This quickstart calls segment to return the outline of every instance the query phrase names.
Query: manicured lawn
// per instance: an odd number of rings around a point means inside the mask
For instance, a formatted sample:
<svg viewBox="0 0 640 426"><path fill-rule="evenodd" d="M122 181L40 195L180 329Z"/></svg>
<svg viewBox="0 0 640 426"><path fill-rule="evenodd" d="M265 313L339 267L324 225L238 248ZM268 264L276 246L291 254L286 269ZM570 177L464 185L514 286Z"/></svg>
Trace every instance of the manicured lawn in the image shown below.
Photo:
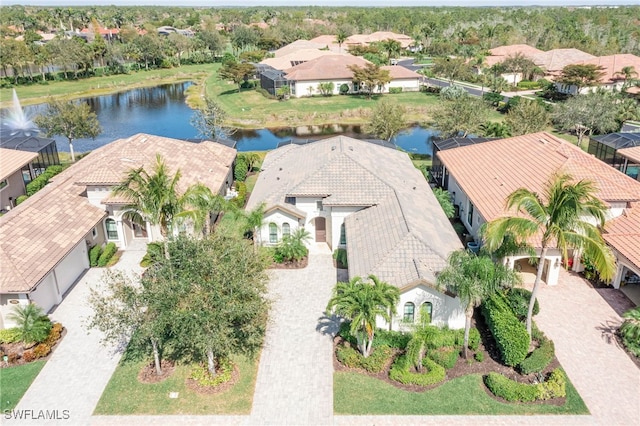
<svg viewBox="0 0 640 426"><path fill-rule="evenodd" d="M257 373L258 359L251 361L243 357L239 357L234 360L240 369L240 380L229 390L219 393L210 395L197 393L186 387L185 380L189 377L190 367L185 365L178 365L172 376L157 384L146 384L138 382L137 375L145 362L121 362L112 376L99 401L94 413L98 415L163 414L249 414L251 409ZM169 398L169 392L179 392L179 397L175 399Z"/></svg>
<svg viewBox="0 0 640 426"><path fill-rule="evenodd" d="M4 368L0 369L0 411L13 409L18 403L31 384L44 366L47 361L41 360L18 366Z"/></svg>
<svg viewBox="0 0 640 426"><path fill-rule="evenodd" d="M507 404L499 402L488 395L484 388L481 375L476 374L456 378L432 390L420 393L404 391L380 380L360 374L348 372L334 372L334 410L336 414L351 415L475 415L521 415L544 414L589 414L588 409L571 383L567 380L567 400L563 406L519 403Z"/></svg>

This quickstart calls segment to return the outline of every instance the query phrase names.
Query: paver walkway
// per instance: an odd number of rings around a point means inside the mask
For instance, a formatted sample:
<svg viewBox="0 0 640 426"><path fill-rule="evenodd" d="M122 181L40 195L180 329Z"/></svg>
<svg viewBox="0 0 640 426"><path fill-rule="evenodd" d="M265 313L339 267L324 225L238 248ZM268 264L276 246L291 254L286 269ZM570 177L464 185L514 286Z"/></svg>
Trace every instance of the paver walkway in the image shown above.
<svg viewBox="0 0 640 426"><path fill-rule="evenodd" d="M331 254L325 243L311 248L310 262L306 268L297 270L270 270L269 296L274 301L264 347L261 356L252 411L248 420L249 424L264 425L315 425L332 423L333 413L333 386L332 337L328 334L335 330L318 329L319 321L323 323L322 317L336 280L336 271L333 266ZM333 322L325 321L331 326Z"/></svg>
<svg viewBox="0 0 640 426"><path fill-rule="evenodd" d="M91 415L122 354L115 352L113 347L106 348L100 344L101 333L92 330L88 335L85 324L92 311L87 302L90 288L94 288L100 284L104 268L92 268L86 272L69 292L62 302L50 316L53 320L61 322L68 332L19 403L15 410L35 410L35 417L40 410L58 410L59 416L63 416L63 410L68 410L69 419L48 422L39 420L37 424L55 423L72 425L89 423ZM135 245L132 249L125 251L119 262L113 268L125 271L140 272L139 263L145 252L145 245ZM23 421L19 424L30 424L34 422Z"/></svg>

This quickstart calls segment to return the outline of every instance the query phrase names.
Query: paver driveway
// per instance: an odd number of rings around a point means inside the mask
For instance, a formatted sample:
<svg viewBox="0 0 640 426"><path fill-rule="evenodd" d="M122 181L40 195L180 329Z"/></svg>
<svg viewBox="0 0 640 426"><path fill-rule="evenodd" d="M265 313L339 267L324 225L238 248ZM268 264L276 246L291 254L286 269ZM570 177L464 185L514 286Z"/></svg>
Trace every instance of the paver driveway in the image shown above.
<svg viewBox="0 0 640 426"><path fill-rule="evenodd" d="M50 315L52 319L61 323L67 328L67 333L45 366L34 381L17 406L15 410L57 410L62 417L62 410L68 410L69 420L59 420L57 424L88 424L92 413L121 356L113 347L105 347L100 344L101 333L93 331L88 336L85 325L86 319L92 312L87 302L89 290L100 283L104 268L92 268L78 281L55 311ZM145 252L145 245L136 245L133 249L127 250L114 268L126 271L140 271L139 262ZM39 420L37 424L47 424Z"/></svg>
<svg viewBox="0 0 640 426"><path fill-rule="evenodd" d="M330 334L333 330L317 330L336 280L336 271L332 263L331 253L325 244L312 247L309 265L305 269L293 270L270 270L269 295L273 303L265 346L261 355L252 412L248 420L250 424L299 425L331 424L333 416L333 391L332 338Z"/></svg>

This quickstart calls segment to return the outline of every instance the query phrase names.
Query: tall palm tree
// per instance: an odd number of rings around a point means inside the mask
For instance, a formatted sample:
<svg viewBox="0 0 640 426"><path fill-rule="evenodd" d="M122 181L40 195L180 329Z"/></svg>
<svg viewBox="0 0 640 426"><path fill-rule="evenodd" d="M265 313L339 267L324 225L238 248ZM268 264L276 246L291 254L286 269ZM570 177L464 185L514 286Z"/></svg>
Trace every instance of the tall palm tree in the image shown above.
<svg viewBox="0 0 640 426"><path fill-rule="evenodd" d="M521 283L521 276L516 272L500 264L495 264L489 256L478 256L469 251L461 250L450 253L448 260L448 266L437 275L437 285L439 290L448 289L457 294L465 310L465 326L463 356L467 358L468 343L472 317L475 309L486 299L501 289L511 287Z"/></svg>
<svg viewBox="0 0 640 426"><path fill-rule="evenodd" d="M188 218L193 221L193 226L195 231L202 232L206 235L211 234L211 225L210 214L213 212L220 212L228 209L228 204L226 200L218 194L214 194L206 185L199 183L194 185L184 194L185 204L188 208L176 214L176 219L183 219Z"/></svg>
<svg viewBox="0 0 640 426"><path fill-rule="evenodd" d="M339 46L339 53L341 53L341 47L342 45L346 40L348 36L345 30L343 29L338 29L336 36L336 42Z"/></svg>
<svg viewBox="0 0 640 426"><path fill-rule="evenodd" d="M339 315L351 321L350 332L357 340L357 347L366 359L370 354L375 331L377 315L383 317L387 322L391 322L392 315L396 313L396 307L400 297L398 288L381 281L375 275L368 275L371 283L365 282L359 277L354 277L348 282L338 282L335 287L331 298L325 311Z"/></svg>
<svg viewBox="0 0 640 426"><path fill-rule="evenodd" d="M531 322L535 302L549 248L559 248L566 263L568 248L582 250L593 263L601 278L606 281L612 279L616 269L614 256L602 238L599 227L604 225L606 207L596 196L594 182L582 180L575 183L570 174L555 174L547 183L542 196L526 188L517 189L507 197L506 206L508 210L515 209L517 215L501 217L487 223L483 237L487 248L492 251L500 247L506 234L510 233L521 242L535 235L541 235L541 251L526 321L527 331L531 334Z"/></svg>
<svg viewBox="0 0 640 426"><path fill-rule="evenodd" d="M624 77L624 83L621 89L623 93L632 85L634 79L638 77L638 72L636 71L634 66L625 66L619 71L614 74L620 75Z"/></svg>
<svg viewBox="0 0 640 426"><path fill-rule="evenodd" d="M261 236L261 229L264 224L264 217L266 205L263 202L252 210L245 213L244 215L246 222L246 231L251 232L252 237L254 245L254 250L256 250L261 241L260 234Z"/></svg>
<svg viewBox="0 0 640 426"><path fill-rule="evenodd" d="M400 52L402 48L401 43L396 40L392 39L388 39L380 42L380 48L387 53L387 65L390 64L391 57L396 57Z"/></svg>

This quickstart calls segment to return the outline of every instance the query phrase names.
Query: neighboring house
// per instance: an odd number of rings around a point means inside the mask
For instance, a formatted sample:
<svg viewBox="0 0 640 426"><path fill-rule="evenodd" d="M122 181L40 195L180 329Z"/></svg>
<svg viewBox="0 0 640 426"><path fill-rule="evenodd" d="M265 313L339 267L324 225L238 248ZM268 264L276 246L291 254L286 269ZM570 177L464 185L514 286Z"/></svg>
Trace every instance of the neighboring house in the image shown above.
<svg viewBox="0 0 640 426"><path fill-rule="evenodd" d="M347 93L359 93L361 89L357 82L353 82L353 73L349 67L353 66L364 67L371 63L362 57L343 54L333 54L319 57L286 70L284 77L289 83L292 97L301 97L322 94L319 88L321 83L333 83L333 90L331 94L339 94L341 85L346 84L349 89ZM391 82L376 90L380 93L387 93L391 87L398 87L405 91L419 91L421 75L400 66L384 66L380 68L390 71Z"/></svg>
<svg viewBox="0 0 640 426"><path fill-rule="evenodd" d="M565 49L554 49L534 55L531 58L535 64L545 71L545 78L550 79L554 79L561 74L564 67L568 65L595 59L597 57L590 54L574 48L569 48Z"/></svg>
<svg viewBox="0 0 640 426"><path fill-rule="evenodd" d="M56 143L54 139L38 137L38 130L28 131L12 129L5 120L0 127L0 148L4 149L30 152L36 154L36 158L23 166L22 170L25 183L29 182L45 171L48 166L60 164Z"/></svg>
<svg viewBox="0 0 640 426"><path fill-rule="evenodd" d="M632 204L640 201L640 183L610 167L574 145L547 132L541 132L532 134L503 139L441 151L437 154L444 167L442 179L439 183L449 191L459 209L461 220L471 234L479 241L478 231L483 224L505 214L505 200L509 194L522 186L541 194L552 174L562 172L570 173L574 178L592 180L598 188L597 195L608 207L608 220L620 217L628 213ZM549 251L542 280L551 285L556 284L561 262L561 253L554 249ZM528 255L507 257L506 262L511 266L517 261L528 259ZM529 241L539 253L541 241L538 235ZM574 253L574 269L580 269L579 253Z"/></svg>
<svg viewBox="0 0 640 426"><path fill-rule="evenodd" d="M0 318L4 319L4 327L9 326L5 317L14 304L35 302L47 312L61 301L65 294L89 266L88 251L90 247L112 241L124 250L135 240L150 241L159 237L159 231L148 224L140 226L123 218L124 200L113 197L109 189L124 179L126 171L139 167L149 167L156 163L156 154L161 154L171 172L181 169L180 190L200 181L216 193L224 194L232 183L232 167L236 150L213 142L195 143L142 134L128 138L118 140L95 150L53 178L48 185L0 218Z"/></svg>
<svg viewBox="0 0 640 426"><path fill-rule="evenodd" d="M315 40L309 40L299 39L278 49L273 52L275 58L284 57L302 50L334 50L329 48L329 43L316 42ZM335 52L337 52L338 48L336 44L335 48Z"/></svg>
<svg viewBox="0 0 640 426"><path fill-rule="evenodd" d="M315 48L305 48L290 52L285 55L278 56L271 58L264 59L260 63L281 71L286 70L303 63L323 56L332 55L337 55L338 53L327 50L322 50ZM344 56L353 56L345 53Z"/></svg>
<svg viewBox="0 0 640 426"><path fill-rule="evenodd" d="M590 137L588 148L588 153L593 155L600 160L635 179L638 179L639 169L637 160L634 164L634 151L626 151L626 149L640 149L640 133L625 133L622 132L603 135L593 136ZM628 154L632 154L630 163Z"/></svg>
<svg viewBox="0 0 640 426"><path fill-rule="evenodd" d="M597 86L588 87L584 87L579 90L581 94L593 91L599 87L608 90L621 90L626 83L624 75L622 73L622 69L626 67L632 67L636 73L640 73L640 57L632 54L619 54L607 56L597 57L593 59L579 62L576 64L589 65L595 65L602 68L603 75ZM557 90L561 92L574 95L578 93L578 88L573 85L569 85L561 83L556 83ZM640 93L640 88L632 87L627 90L630 93ZM635 78L639 77L636 74Z"/></svg>
<svg viewBox="0 0 640 426"><path fill-rule="evenodd" d="M347 37L344 44L348 47L360 45L365 46L375 43L385 41L391 39L399 42L402 48L406 49L411 46L414 41L411 37L406 35L387 31L380 31L369 34L357 34Z"/></svg>
<svg viewBox="0 0 640 426"><path fill-rule="evenodd" d="M20 196L26 194L26 190L23 172L23 168L29 168L29 164L38 157L38 153L26 151L22 151L3 148L0 148L0 213L5 213L15 207L15 200Z"/></svg>
<svg viewBox="0 0 640 426"><path fill-rule="evenodd" d="M624 159L624 163L619 169L620 171L633 178L640 181L640 145L633 147L620 149L618 152Z"/></svg>
<svg viewBox="0 0 640 426"><path fill-rule="evenodd" d="M392 329L403 328L403 323L416 321L421 308L429 310L434 323L456 328L464 327L465 318L459 299L449 292L441 293L435 289L436 273L447 265L447 257L452 252L463 247L423 176L412 164L406 153L364 141L342 136L338 136L304 145L289 144L270 152L266 157L254 189L248 202L247 209L252 209L264 203L266 208L263 225L258 232L258 240L265 245L277 245L283 237L302 227L309 231L314 243L326 243L332 249L347 248L349 277L374 275L400 289L401 300L398 306L399 315L392 320ZM382 322L378 322L379 327L389 327Z"/></svg>
<svg viewBox="0 0 640 426"><path fill-rule="evenodd" d="M632 202L622 215L610 221L606 224L603 236L605 240L613 250L617 261L617 271L615 277L612 282L613 288L621 288L625 290L624 286L632 286L640 287L640 202ZM637 290L635 294L640 294Z"/></svg>

